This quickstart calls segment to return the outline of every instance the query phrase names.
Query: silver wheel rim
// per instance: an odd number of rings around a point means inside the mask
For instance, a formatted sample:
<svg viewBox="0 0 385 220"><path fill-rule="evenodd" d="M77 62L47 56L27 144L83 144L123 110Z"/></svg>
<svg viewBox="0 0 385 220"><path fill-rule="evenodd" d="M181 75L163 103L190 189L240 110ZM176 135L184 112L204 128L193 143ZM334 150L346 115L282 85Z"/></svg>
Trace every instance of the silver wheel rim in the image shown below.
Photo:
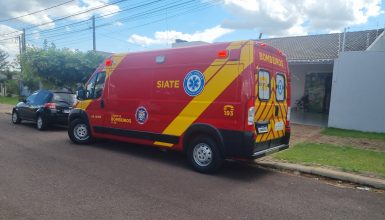
<svg viewBox="0 0 385 220"><path fill-rule="evenodd" d="M89 135L88 134L88 129L86 125L84 124L77 124L74 128L73 133L76 138L76 139L80 140L84 140L88 139Z"/></svg>
<svg viewBox="0 0 385 220"><path fill-rule="evenodd" d="M12 115L12 120L15 124L17 121L18 117L16 112L15 111Z"/></svg>
<svg viewBox="0 0 385 220"><path fill-rule="evenodd" d="M43 120L41 116L39 116L37 120L37 126L40 130L41 129L43 124Z"/></svg>
<svg viewBox="0 0 385 220"><path fill-rule="evenodd" d="M200 143L196 145L193 150L193 158L196 164L203 167L210 165L212 161L212 151L210 147L210 146L205 143Z"/></svg>

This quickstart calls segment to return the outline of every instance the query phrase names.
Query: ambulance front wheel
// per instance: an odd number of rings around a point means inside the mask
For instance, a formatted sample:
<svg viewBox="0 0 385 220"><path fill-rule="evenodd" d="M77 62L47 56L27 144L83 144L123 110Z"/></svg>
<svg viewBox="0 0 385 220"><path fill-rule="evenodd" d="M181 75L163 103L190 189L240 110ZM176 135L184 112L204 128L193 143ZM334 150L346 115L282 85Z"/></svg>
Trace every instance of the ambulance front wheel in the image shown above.
<svg viewBox="0 0 385 220"><path fill-rule="evenodd" d="M188 157L193 169L199 172L204 173L212 173L218 170L222 164L223 159L217 146L216 142L209 137L205 136L198 136L192 140L189 145L188 152Z"/></svg>
<svg viewBox="0 0 385 220"><path fill-rule="evenodd" d="M90 143L92 138L88 124L81 119L78 118L70 122L68 130L68 134L72 142L76 144L88 144Z"/></svg>

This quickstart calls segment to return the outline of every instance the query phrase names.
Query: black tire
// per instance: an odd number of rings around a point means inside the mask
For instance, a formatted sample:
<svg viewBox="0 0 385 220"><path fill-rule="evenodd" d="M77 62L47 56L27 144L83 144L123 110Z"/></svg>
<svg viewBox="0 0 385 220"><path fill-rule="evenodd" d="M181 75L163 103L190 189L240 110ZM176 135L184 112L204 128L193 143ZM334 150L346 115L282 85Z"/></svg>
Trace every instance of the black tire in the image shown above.
<svg viewBox="0 0 385 220"><path fill-rule="evenodd" d="M18 113L16 110L12 112L11 120L13 124L20 124L21 122L21 118L20 118Z"/></svg>
<svg viewBox="0 0 385 220"><path fill-rule="evenodd" d="M223 158L216 142L212 138L205 136L198 136L192 140L189 144L188 153L188 158L193 169L199 172L204 173L213 173L218 170L221 166L223 162Z"/></svg>
<svg viewBox="0 0 385 220"><path fill-rule="evenodd" d="M92 139L91 133L90 130L89 125L81 119L79 118L70 122L68 129L68 133L69 137L73 143L78 144L87 144L91 143Z"/></svg>
<svg viewBox="0 0 385 220"><path fill-rule="evenodd" d="M48 123L46 119L40 114L39 114L36 119L36 128L40 131L46 130L48 126Z"/></svg>

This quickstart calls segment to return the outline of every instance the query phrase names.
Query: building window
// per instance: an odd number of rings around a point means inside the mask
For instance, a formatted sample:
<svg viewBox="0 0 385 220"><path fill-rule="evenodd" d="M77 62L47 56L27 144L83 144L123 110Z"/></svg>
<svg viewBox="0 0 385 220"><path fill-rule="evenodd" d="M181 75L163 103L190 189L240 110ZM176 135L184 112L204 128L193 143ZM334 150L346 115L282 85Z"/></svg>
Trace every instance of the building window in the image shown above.
<svg viewBox="0 0 385 220"><path fill-rule="evenodd" d="M270 74L268 71L264 70L260 70L258 74L258 96L260 100L264 100L266 101L270 99Z"/></svg>

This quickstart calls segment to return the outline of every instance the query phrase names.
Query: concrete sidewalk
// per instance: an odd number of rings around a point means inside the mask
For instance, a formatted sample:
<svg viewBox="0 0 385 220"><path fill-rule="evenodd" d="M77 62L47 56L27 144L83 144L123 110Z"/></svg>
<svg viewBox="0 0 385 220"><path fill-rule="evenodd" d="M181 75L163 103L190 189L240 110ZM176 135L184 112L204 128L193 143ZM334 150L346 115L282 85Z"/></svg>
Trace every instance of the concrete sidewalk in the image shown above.
<svg viewBox="0 0 385 220"><path fill-rule="evenodd" d="M0 104L0 113L2 113L11 114L12 112L12 108L14 107L13 105L5 104Z"/></svg>
<svg viewBox="0 0 385 220"><path fill-rule="evenodd" d="M383 179L376 178L359 175L331 169L312 166L307 166L296 164L286 163L269 159L271 158L263 158L255 161L260 166L267 167L280 170L287 170L316 175L334 179L358 184L373 187L379 189L385 189L385 180Z"/></svg>

